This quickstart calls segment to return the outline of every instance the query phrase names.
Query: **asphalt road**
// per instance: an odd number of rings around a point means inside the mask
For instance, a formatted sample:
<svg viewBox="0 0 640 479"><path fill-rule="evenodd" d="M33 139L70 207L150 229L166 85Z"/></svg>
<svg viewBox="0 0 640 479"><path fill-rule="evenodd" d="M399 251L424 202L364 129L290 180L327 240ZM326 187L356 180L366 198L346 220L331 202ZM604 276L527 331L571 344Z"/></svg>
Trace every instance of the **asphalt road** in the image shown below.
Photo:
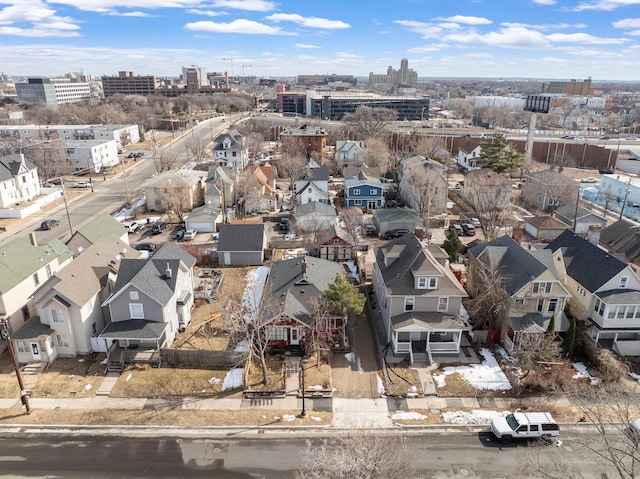
<svg viewBox="0 0 640 479"><path fill-rule="evenodd" d="M11 477L37 478L54 477L91 479L124 478L294 478L295 471L305 467L304 451L309 443L314 448L324 443L330 448L339 447L334 439L307 439L294 432L273 437L267 433L259 439L208 439L140 438L127 437L127 430L123 428L121 437L68 437L52 435L0 438L0 478ZM574 447L569 437L559 446L535 446L525 443L516 443L504 446L495 442L489 433L467 433L447 432L426 434L408 432L406 437L416 476L435 479L472 477L489 479L508 478L516 479L534 477L536 472L530 467L538 461L548 464L556 464L566 472L575 467L588 477L601 477L596 459L587 457ZM398 443L398 436L388 435L389 448Z"/></svg>

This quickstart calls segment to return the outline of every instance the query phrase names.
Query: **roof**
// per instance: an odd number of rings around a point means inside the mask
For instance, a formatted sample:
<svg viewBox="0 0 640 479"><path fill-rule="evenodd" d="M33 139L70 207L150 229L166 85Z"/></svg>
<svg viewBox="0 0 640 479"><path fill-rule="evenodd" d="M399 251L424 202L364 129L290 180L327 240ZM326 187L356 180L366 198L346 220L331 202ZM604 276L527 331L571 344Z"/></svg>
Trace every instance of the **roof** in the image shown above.
<svg viewBox="0 0 640 479"><path fill-rule="evenodd" d="M29 170L36 169L36 166L29 159L25 158L23 154L12 154L6 156L0 157L0 181L4 181L11 180L18 175L22 166Z"/></svg>
<svg viewBox="0 0 640 479"><path fill-rule="evenodd" d="M561 216L566 219L572 221L576 218L580 221L581 220L591 216L591 217L598 218L601 222L606 223L606 219L586 208L579 206L577 212L577 217L576 214L576 209L575 204L568 204L558 207L554 212L555 215Z"/></svg>
<svg viewBox="0 0 640 479"><path fill-rule="evenodd" d="M440 263L433 255L429 249L424 248L416 236L409 234L388 242L383 246L375 248L376 261L381 272L388 293L392 295L431 296L451 296L466 297L467 295L464 289L447 266ZM417 276L440 277L438 289L416 289L414 279ZM385 258L394 259L387 267L385 264Z"/></svg>
<svg viewBox="0 0 640 479"><path fill-rule="evenodd" d="M470 153L471 152L478 147L482 147L482 145L480 141L473 139L467 138L464 145L460 146L459 149L460 150L466 153Z"/></svg>
<svg viewBox="0 0 640 479"><path fill-rule="evenodd" d="M214 150L225 150L223 143L227 140L231 145L231 150L237 148L241 148L240 143L242 136L237 130L231 130L217 136L214 140Z"/></svg>
<svg viewBox="0 0 640 479"><path fill-rule="evenodd" d="M165 305L170 301L178 287L177 272L181 263L190 270L195 263L195 259L180 247L168 242L159 248L152 257L144 259L122 259L114 289L114 293L105 303L109 303L122 290L130 285L152 298L161 305ZM168 267L174 272L170 278L166 278L165 273ZM186 259L190 263L186 263L182 259Z"/></svg>
<svg viewBox="0 0 640 479"><path fill-rule="evenodd" d="M72 257L72 253L65 244L58 240L51 241L48 245L42 246L34 246L26 238L17 238L12 241L0 245L0 294L5 294L24 280L57 258L59 264ZM44 281L45 277L40 279Z"/></svg>
<svg viewBox="0 0 640 479"><path fill-rule="evenodd" d="M414 312L407 312L394 316L391 320L395 331L402 328L412 326L421 326L428 330L440 331L447 330L455 330L466 329L466 326L461 319L441 312Z"/></svg>
<svg viewBox="0 0 640 479"><path fill-rule="evenodd" d="M382 185L378 177L374 178L369 178L362 172L357 175L359 176L353 177L345 178L345 188L347 189L359 186L370 186L377 187L381 188ZM382 188L378 194L382 195Z"/></svg>
<svg viewBox="0 0 640 479"><path fill-rule="evenodd" d="M600 235L600 243L617 253L624 254L627 259L631 261L640 262L640 224L625 219L621 219L603 229Z"/></svg>
<svg viewBox="0 0 640 479"><path fill-rule="evenodd" d="M509 317L509 321L512 329L516 332L526 332L535 333L536 331L542 333L546 332L552 319L551 317L544 317L541 313L535 312L529 312L522 316ZM569 320L565 314L561 314L555 319L560 321L559 330L562 331L566 331L569 327Z"/></svg>
<svg viewBox="0 0 640 479"><path fill-rule="evenodd" d="M417 226L423 226L423 221L419 214L414 209L406 208L383 208L374 210L373 215L379 225L384 222L390 222L405 221L412 222Z"/></svg>
<svg viewBox="0 0 640 479"><path fill-rule="evenodd" d="M99 337L109 339L153 339L158 340L162 338L167 324L161 322L138 319L130 319L128 320L112 322L100 333Z"/></svg>
<svg viewBox="0 0 640 479"><path fill-rule="evenodd" d="M301 177L300 181L328 181L330 177L330 173L328 167L320 167L318 168L309 168L303 177Z"/></svg>
<svg viewBox="0 0 640 479"><path fill-rule="evenodd" d="M15 332L11 336L12 340L44 339L49 336L55 334L55 331L45 324L42 324L39 316L34 316L28 320Z"/></svg>
<svg viewBox="0 0 640 479"><path fill-rule="evenodd" d="M561 250L564 260L567 274L583 287L592 293L596 291L629 265L616 257L567 229L544 248L553 251Z"/></svg>
<svg viewBox="0 0 640 479"><path fill-rule="evenodd" d="M317 233L317 242L319 245L323 245L337 236L339 238L352 247L353 240L351 240L349 235L342 228L332 223L329 227L323 228Z"/></svg>
<svg viewBox="0 0 640 479"><path fill-rule="evenodd" d="M346 178L350 176L358 176L362 173L368 178L374 178L378 179L381 175L380 168L376 167L368 167L364 165L357 167L356 166L350 167L345 167L343 170L343 177Z"/></svg>
<svg viewBox="0 0 640 479"><path fill-rule="evenodd" d="M527 284L538 277L548 269L547 266L513 240L510 236L505 235L494 240L474 247L469 249L468 253L480 261L484 261L490 267L497 270L502 277L504 282L504 288L510 295L514 294Z"/></svg>
<svg viewBox="0 0 640 479"><path fill-rule="evenodd" d="M312 321L311 312L315 301L328 287L334 280L337 274L341 274L341 264L331 261L309 256L304 256L274 263L267 278L262 298L262 306L265 320L271 319L281 314L287 315L303 323L310 325Z"/></svg>
<svg viewBox="0 0 640 479"><path fill-rule="evenodd" d="M347 152L353 150L357 150L362 151L363 147L363 142L359 141L349 140L336 140L336 152L340 151L341 152Z"/></svg>
<svg viewBox="0 0 640 479"><path fill-rule="evenodd" d="M615 304L640 304L640 291L627 289L615 289L613 290L609 290L605 292L599 293L598 292L598 296L605 301L608 305Z"/></svg>
<svg viewBox="0 0 640 479"><path fill-rule="evenodd" d="M539 230L562 230L570 228L567 224L551 216L545 215L538 215L534 216L525 218L525 222L533 226Z"/></svg>
<svg viewBox="0 0 640 479"><path fill-rule="evenodd" d="M503 186L508 185L511 189L511 180L505 176L488 168L484 168L471 171L466 175L465 184L473 183L481 185L494 186Z"/></svg>
<svg viewBox="0 0 640 479"><path fill-rule="evenodd" d="M222 210L220 208L207 204L196 208L194 208L185 219L185 221L193 221L197 219L212 220L216 220L220 214Z"/></svg>
<svg viewBox="0 0 640 479"><path fill-rule="evenodd" d="M107 213L105 213L100 215L84 226L77 229L75 234L79 234L85 238L91 243L95 243L104 238L114 235L120 237L126 232L123 228L123 224Z"/></svg>
<svg viewBox="0 0 640 479"><path fill-rule="evenodd" d="M527 173L527 176L543 184L547 185L554 184L554 185L563 184L570 185L577 188L577 185L575 181L559 172L552 169L548 169L546 170L541 170Z"/></svg>
<svg viewBox="0 0 640 479"><path fill-rule="evenodd" d="M317 201L309 202L302 205L297 205L295 209L295 216L299 217L315 213L327 216L337 217L337 213L335 207L331 205Z"/></svg>
<svg viewBox="0 0 640 479"><path fill-rule="evenodd" d="M176 182L175 186L181 186L185 182L192 187L196 185L206 177L207 173L201 171L185 169L176 170L168 171L158 174L144 183L141 188L158 188L160 187L165 188L168 186L172 186L172 182Z"/></svg>
<svg viewBox="0 0 640 479"><path fill-rule="evenodd" d="M218 251L243 252L250 252L261 251L266 247L265 240L265 229L264 224L221 224L219 227L219 232Z"/></svg>

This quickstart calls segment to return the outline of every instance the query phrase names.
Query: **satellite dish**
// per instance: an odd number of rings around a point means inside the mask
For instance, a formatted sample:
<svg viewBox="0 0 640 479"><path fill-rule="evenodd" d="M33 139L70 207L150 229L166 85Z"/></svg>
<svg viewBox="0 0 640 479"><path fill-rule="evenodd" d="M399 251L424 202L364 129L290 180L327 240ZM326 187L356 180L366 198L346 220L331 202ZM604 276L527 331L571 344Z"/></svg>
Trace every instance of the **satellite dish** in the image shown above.
<svg viewBox="0 0 640 479"><path fill-rule="evenodd" d="M78 253L82 253L84 251L84 247L80 246L77 249Z"/></svg>

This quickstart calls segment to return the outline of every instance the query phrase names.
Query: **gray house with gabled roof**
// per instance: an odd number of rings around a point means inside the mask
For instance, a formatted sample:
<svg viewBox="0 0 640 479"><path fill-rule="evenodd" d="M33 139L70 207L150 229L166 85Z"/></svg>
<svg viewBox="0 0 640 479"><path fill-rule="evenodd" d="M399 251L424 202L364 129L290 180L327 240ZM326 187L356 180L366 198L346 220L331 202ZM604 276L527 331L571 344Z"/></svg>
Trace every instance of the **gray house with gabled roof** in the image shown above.
<svg viewBox="0 0 640 479"><path fill-rule="evenodd" d="M193 268L196 260L183 249L171 242L162 245L151 257L144 259L122 259L111 294L102 305L108 308L111 321L98 336L109 342L109 362L123 365L122 348L134 348L149 351L149 360L157 360L160 348L171 344L179 331L189 325L194 298L194 279Z"/></svg>
<svg viewBox="0 0 640 479"><path fill-rule="evenodd" d="M387 360L396 361L406 358L411 362L431 362L434 356L457 356L460 352L462 334L466 327L460 316L462 300L467 294L448 266L446 256L438 246L424 246L414 234L407 234L375 249L375 259L373 281L373 286L384 332L384 342L390 346Z"/></svg>
<svg viewBox="0 0 640 479"><path fill-rule="evenodd" d="M124 243L129 244L128 233L128 229L123 227L123 223L120 222L107 213L100 215L85 225L77 229L71 238L67 242L67 247L73 251L76 256L78 254L100 240L114 236Z"/></svg>
<svg viewBox="0 0 640 479"><path fill-rule="evenodd" d="M334 316L324 318L325 324L319 325L314 319L314 305L321 295L342 271L340 264L330 261L309 256L304 256L273 263L266 281L257 321L266 329L268 340L275 346L303 346L306 339L310 339L313 328L319 328L324 333L334 336L336 344L344 345L346 341L345 330L345 318Z"/></svg>
<svg viewBox="0 0 640 479"><path fill-rule="evenodd" d="M500 275L502 287L510 297L508 314L509 328L501 331L501 339L508 350L518 346L521 334L546 332L554 316L555 332L566 331L570 323L564 313L564 307L571 294L563 284L565 275L564 264L553 257L550 251L529 251L524 249L509 236L505 235L492 241L474 247L468 250L469 264L467 276L467 289L472 296L476 296L481 288L486 287L480 279L479 268L483 267L491 274Z"/></svg>
<svg viewBox="0 0 640 479"><path fill-rule="evenodd" d="M264 224L222 224L219 226L218 255L218 259L220 266L239 266L262 265L264 261L264 251L268 245L268 239Z"/></svg>
<svg viewBox="0 0 640 479"><path fill-rule="evenodd" d="M239 171L243 170L247 164L248 152L243 143L243 137L237 130L233 129L221 134L216 137L213 142L213 149L214 159L218 165L227 166L234 164Z"/></svg>
<svg viewBox="0 0 640 479"><path fill-rule="evenodd" d="M586 208L579 206L576 212L576 208L575 204L567 204L554 210L553 214L554 218L558 219L573 229L575 226L575 233L585 235L587 234L591 226L597 226L604 228L608 221L603 217Z"/></svg>
<svg viewBox="0 0 640 479"><path fill-rule="evenodd" d="M599 237L600 244L612 253L624 255L629 262L635 266L636 272L640 267L640 224L624 219L620 219L602 230Z"/></svg>

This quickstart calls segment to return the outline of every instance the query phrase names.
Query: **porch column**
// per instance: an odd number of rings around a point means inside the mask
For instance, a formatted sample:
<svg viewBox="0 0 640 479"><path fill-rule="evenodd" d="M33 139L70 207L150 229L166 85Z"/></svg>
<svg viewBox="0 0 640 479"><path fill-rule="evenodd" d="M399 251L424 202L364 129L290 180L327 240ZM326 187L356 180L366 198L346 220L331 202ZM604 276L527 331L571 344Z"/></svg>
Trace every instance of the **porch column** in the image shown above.
<svg viewBox="0 0 640 479"><path fill-rule="evenodd" d="M426 346L426 350L427 352L430 351L430 335L431 331L427 331Z"/></svg>
<svg viewBox="0 0 640 479"><path fill-rule="evenodd" d="M453 333L457 338L456 343L456 347L458 352L460 351L460 347L461 341L462 332L461 331L457 331Z"/></svg>

